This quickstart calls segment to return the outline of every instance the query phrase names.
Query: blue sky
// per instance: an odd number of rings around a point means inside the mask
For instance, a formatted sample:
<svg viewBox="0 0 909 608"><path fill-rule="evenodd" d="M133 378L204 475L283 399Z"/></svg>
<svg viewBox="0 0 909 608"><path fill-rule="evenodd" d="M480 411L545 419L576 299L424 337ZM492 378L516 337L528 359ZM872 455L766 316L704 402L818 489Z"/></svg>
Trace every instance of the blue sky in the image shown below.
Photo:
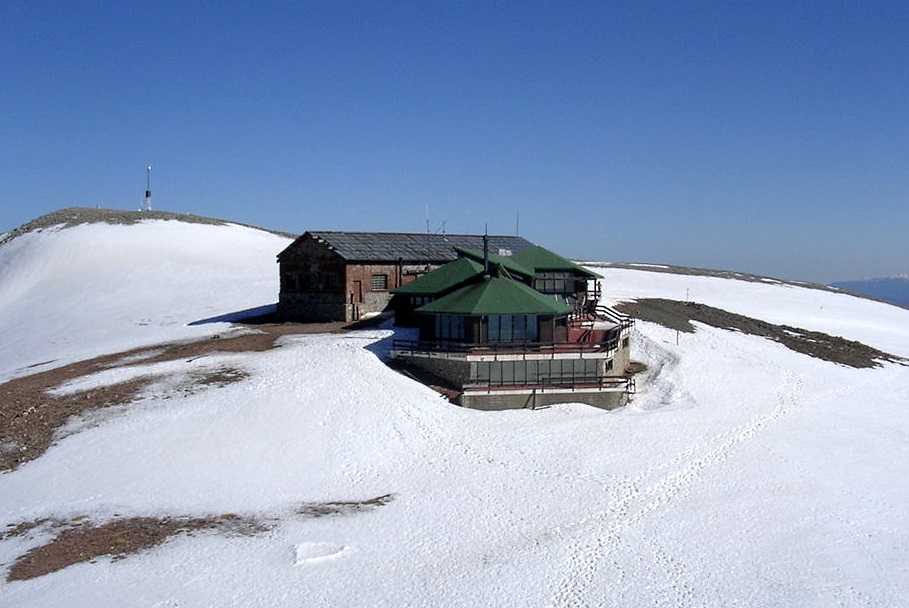
<svg viewBox="0 0 909 608"><path fill-rule="evenodd" d="M67 205L133 209L141 207L150 163L155 209L211 216L292 232L327 229L417 232L432 231L515 233L574 258L693 265L823 282L909 273L909 4L901 2L97 2L9 2L0 5L0 232Z"/></svg>

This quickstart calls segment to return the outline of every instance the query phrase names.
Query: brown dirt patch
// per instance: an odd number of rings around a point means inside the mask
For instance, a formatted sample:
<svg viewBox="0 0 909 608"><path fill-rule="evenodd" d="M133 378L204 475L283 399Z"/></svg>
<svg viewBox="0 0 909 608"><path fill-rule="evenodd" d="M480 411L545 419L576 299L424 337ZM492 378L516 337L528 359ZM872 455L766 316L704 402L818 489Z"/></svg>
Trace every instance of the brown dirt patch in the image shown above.
<svg viewBox="0 0 909 608"><path fill-rule="evenodd" d="M261 352L274 348L277 338L287 335L339 332L348 327L341 323L308 324L288 323L257 323L253 333L150 346L82 361L50 370L14 379L0 385L0 472L10 470L43 454L52 443L55 431L65 424L71 417L81 415L91 410L130 403L157 378L144 377L114 385L92 389L65 396L50 395L47 391L67 381L106 369L137 363L147 364L182 359L191 360L204 355L220 352ZM246 373L236 368L224 367L193 377L195 387L220 387L243 379Z"/></svg>
<svg viewBox="0 0 909 608"><path fill-rule="evenodd" d="M387 494L370 499L361 501L349 501L329 502L307 503L302 504L295 512L299 515L303 515L309 517L320 517L332 515L349 515L369 511L378 508L387 504L394 499L394 494Z"/></svg>
<svg viewBox="0 0 909 608"><path fill-rule="evenodd" d="M118 518L102 523L91 522L85 515L67 520L46 518L9 525L6 532L0 535L0 540L42 533L56 533L52 539L27 551L15 560L7 573L6 582L26 580L52 573L78 563L90 562L100 557L109 556L115 561L154 547L175 536L191 536L199 530L234 536L249 536L270 531L280 522L280 518L260 518L228 514L215 516L189 517L142 517ZM292 515L309 518L356 515L377 509L391 502L396 495L390 493L365 500L355 501L307 502L296 508Z"/></svg>
<svg viewBox="0 0 909 608"><path fill-rule="evenodd" d="M688 333L696 331L692 321L700 322L710 326L760 336L780 343L794 351L827 361L855 368L866 368L877 367L886 362L907 364L906 360L855 341L786 325L775 325L767 322L698 303L663 299L643 299L621 303L615 307L621 311L643 321L654 322L670 329Z"/></svg>
<svg viewBox="0 0 909 608"><path fill-rule="evenodd" d="M14 562L7 574L7 582L31 579L54 572L75 564L90 561L103 556L110 556L115 560L158 545L173 536L188 535L201 530L214 530L237 534L251 535L269 530L269 526L256 519L227 514L222 516L163 518L141 517L118 519L101 524L95 524L86 520L65 522L44 519L19 525L14 534L23 534L37 527L48 526L64 529L50 541L26 552ZM9 531L4 537L14 535Z"/></svg>
<svg viewBox="0 0 909 608"><path fill-rule="evenodd" d="M146 364L183 359L188 360L219 352L261 352L274 348L277 338L287 335L331 333L364 327L370 324L321 323L317 324L275 323L260 320L252 325L257 332L237 335L149 346L83 361L12 380L0 385L0 471L15 469L19 464L40 457L52 443L56 432L71 417L108 407L127 404L157 378L147 377L65 396L50 395L47 391L67 381L106 369L138 363ZM93 523L83 516L67 520L48 518L8 525L0 540L39 533L57 533L50 541L31 549L16 559L7 574L6 581L26 580L60 570L68 566L106 556L116 560L158 545L171 537L207 530L230 535L251 535L271 530L278 520L226 515L197 517L144 517L120 518L102 523ZM345 501L302 504L294 515L308 517L357 514L383 506L393 499L393 493L362 501ZM203 387L220 387L246 378L246 372L238 368L222 367L206 372L190 373L191 392Z"/></svg>

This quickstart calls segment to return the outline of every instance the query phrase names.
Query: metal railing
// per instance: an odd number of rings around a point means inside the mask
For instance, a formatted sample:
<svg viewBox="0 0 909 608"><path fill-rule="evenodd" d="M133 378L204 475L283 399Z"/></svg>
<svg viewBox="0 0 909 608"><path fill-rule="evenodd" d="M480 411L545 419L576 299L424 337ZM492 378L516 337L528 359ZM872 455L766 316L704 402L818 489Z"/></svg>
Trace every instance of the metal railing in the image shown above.
<svg viewBox="0 0 909 608"><path fill-rule="evenodd" d="M631 328L634 326L634 318L629 315L624 314L610 307L600 304L595 301L589 301L587 305L579 308L570 315L570 323L576 326L584 326L589 323L591 323L596 319L603 319L617 324L622 332Z"/></svg>
<svg viewBox="0 0 909 608"><path fill-rule="evenodd" d="M618 389L633 395L636 389L634 378L626 376L559 376L530 380L502 379L472 380L465 383L462 390L466 392L477 391L490 391L514 389L531 390L561 389L571 391L595 388L596 389Z"/></svg>
<svg viewBox="0 0 909 608"><path fill-rule="evenodd" d="M615 352L618 348L619 336L614 336L602 342L557 342L549 343L527 342L485 343L471 343L451 341L432 341L397 339L392 339L392 350L397 351L424 352L454 355L486 355L495 356L500 355L531 354L590 353Z"/></svg>

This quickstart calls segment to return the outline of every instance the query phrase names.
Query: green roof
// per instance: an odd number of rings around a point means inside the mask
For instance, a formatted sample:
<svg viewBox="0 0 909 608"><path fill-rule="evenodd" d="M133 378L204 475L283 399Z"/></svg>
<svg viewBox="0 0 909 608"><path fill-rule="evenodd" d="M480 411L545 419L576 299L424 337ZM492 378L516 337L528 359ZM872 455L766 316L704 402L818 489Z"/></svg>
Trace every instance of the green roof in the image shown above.
<svg viewBox="0 0 909 608"><path fill-rule="evenodd" d="M394 290L394 294L417 295L435 295L457 286L483 272L483 265L469 258L459 258L440 267Z"/></svg>
<svg viewBox="0 0 909 608"><path fill-rule="evenodd" d="M514 256L503 256L490 253L488 257L490 264L500 266L512 273L516 273L522 276L530 278L534 277L534 272L533 268L517 261ZM484 254L482 250L477 250L461 247L455 247L455 250L460 254L476 261L482 263L484 259Z"/></svg>
<svg viewBox="0 0 909 608"><path fill-rule="evenodd" d="M519 251L513 255L514 261L521 265L531 267L537 272L544 271L553 271L576 272L591 278L599 278L599 275L584 268L567 259L544 248L539 246L529 248Z"/></svg>
<svg viewBox="0 0 909 608"><path fill-rule="evenodd" d="M496 277L492 277L472 284L416 309L418 313L474 315L541 314L567 314L573 309L553 297L544 295L530 287L514 280Z"/></svg>

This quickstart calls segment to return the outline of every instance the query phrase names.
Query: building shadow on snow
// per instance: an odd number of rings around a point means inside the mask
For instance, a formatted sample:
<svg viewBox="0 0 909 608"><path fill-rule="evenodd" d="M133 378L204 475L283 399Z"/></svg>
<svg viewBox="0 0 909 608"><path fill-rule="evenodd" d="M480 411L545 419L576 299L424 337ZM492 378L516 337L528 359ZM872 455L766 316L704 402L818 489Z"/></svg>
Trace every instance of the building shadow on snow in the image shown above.
<svg viewBox="0 0 909 608"><path fill-rule="evenodd" d="M188 323L189 326L194 326L215 323L235 323L240 322L248 324L263 323L270 323L276 321L277 303L231 312L216 316L198 320Z"/></svg>

